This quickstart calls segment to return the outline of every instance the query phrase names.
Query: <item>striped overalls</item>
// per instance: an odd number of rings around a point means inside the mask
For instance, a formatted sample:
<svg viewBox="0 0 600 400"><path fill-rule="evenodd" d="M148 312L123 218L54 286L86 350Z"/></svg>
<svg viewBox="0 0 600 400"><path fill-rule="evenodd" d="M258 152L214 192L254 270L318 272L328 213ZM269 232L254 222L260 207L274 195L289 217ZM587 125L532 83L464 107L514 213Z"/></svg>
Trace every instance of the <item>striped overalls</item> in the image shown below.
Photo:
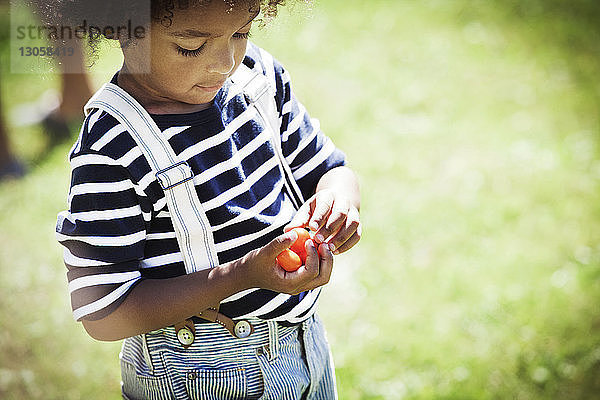
<svg viewBox="0 0 600 400"><path fill-rule="evenodd" d="M170 327L126 339L121 352L122 390L124 399L200 399L204 400L221 399L336 399L335 375L331 356L324 329L319 317L315 315L298 326L287 327L272 321L250 320L255 330L248 338L239 339L234 337L223 327L215 323L196 324L196 340L187 350L179 343L174 328Z"/></svg>

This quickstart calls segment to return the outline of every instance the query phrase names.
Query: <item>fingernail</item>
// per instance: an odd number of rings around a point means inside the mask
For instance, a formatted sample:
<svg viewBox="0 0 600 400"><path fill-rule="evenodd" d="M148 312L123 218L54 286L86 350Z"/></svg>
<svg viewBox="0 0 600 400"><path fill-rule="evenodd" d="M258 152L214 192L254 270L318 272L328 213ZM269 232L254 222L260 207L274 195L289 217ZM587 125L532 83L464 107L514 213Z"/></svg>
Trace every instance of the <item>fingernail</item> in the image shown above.
<svg viewBox="0 0 600 400"><path fill-rule="evenodd" d="M324 240L324 238L322 234L317 234L316 236L315 234L315 239L318 243L322 243Z"/></svg>
<svg viewBox="0 0 600 400"><path fill-rule="evenodd" d="M332 243L329 244L329 248L333 253L336 249L336 248L334 244Z"/></svg>
<svg viewBox="0 0 600 400"><path fill-rule="evenodd" d="M313 221L308 225L315 230L317 230L319 228L319 224L315 221Z"/></svg>
<svg viewBox="0 0 600 400"><path fill-rule="evenodd" d="M298 238L298 233L292 230L293 231L289 231L288 234L289 239L293 240L291 241L296 241Z"/></svg>

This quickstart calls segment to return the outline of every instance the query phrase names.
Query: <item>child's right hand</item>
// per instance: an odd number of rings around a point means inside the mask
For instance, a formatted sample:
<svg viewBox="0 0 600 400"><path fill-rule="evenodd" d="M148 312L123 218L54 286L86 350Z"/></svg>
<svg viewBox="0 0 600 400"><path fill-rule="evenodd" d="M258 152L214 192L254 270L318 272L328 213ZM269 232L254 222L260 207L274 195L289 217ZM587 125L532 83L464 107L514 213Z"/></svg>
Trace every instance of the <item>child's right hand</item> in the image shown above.
<svg viewBox="0 0 600 400"><path fill-rule="evenodd" d="M291 231L281 235L262 248L252 251L240 260L240 268L244 275L244 280L252 287L257 287L287 294L296 294L322 286L329 282L333 266L333 255L326 244L321 244L317 250L312 240L307 240L306 244L307 256L306 263L297 270L289 273L277 264L276 258L282 251L290 247L297 238L297 233Z"/></svg>

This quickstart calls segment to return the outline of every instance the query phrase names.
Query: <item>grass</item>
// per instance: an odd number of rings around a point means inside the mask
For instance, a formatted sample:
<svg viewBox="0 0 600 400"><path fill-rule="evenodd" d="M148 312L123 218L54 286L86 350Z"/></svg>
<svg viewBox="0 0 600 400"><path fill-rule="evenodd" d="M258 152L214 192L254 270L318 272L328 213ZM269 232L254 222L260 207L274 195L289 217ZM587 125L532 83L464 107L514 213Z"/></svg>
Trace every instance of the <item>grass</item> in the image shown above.
<svg viewBox="0 0 600 400"><path fill-rule="evenodd" d="M600 131L600 30L596 24L600 9L593 1L466 1L392 1L324 0L311 7L293 6L294 17L285 12L265 30L255 30L254 40L274 53L290 69L297 94L345 153L362 180L364 239L350 254L339 256L332 281L322 297L320 312L327 325L335 359L340 399L595 399L600 391L600 193L599 135ZM65 207L68 178L67 145L53 150L24 180L0 184L0 322L0 398L119 398L118 343L94 343L71 318L61 252L53 237L55 214ZM5 109L36 98L41 92L58 84L53 76L3 75L2 88ZM43 152L43 136L38 126L11 131L17 152L30 161ZM97 83L107 79L118 59L99 60L94 77Z"/></svg>

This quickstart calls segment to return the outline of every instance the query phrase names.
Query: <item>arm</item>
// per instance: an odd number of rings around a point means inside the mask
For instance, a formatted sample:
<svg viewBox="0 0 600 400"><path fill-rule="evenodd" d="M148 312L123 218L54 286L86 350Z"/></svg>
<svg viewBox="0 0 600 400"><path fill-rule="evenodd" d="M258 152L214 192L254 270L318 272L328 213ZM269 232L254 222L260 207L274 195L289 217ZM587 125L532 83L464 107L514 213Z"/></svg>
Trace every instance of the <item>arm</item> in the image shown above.
<svg viewBox="0 0 600 400"><path fill-rule="evenodd" d="M130 292L120 306L107 316L99 320L82 320L83 325L89 335L98 340L110 341L117 340L172 325L216 304L222 300L238 291L247 289L239 272L239 268L235 268L232 262L209 270L204 270L187 275L166 279L142 279Z"/></svg>
<svg viewBox="0 0 600 400"><path fill-rule="evenodd" d="M274 60L276 86L278 90L275 98L281 119L282 150L293 172L294 177L305 198L311 197L298 211L295 217L285 228L286 232L295 227L309 227L316 232L315 239L316 243L325 243L333 249L335 255L347 251L359 241L361 233L359 218L360 194L356 175L349 168L344 166L345 157L321 131L318 121L310 117L293 93L290 76L278 62Z"/></svg>
<svg viewBox="0 0 600 400"><path fill-rule="evenodd" d="M297 233L287 233L278 237L264 247L250 253L241 259L210 269L172 278L159 280L151 279L141 280L113 312L99 320L82 320L83 324L89 335L98 340L109 341L118 340L172 325L216 304L230 295L249 288L258 287L285 293L294 294L321 286L329 281L333 263L332 254L324 245L317 250L312 242L307 243L308 255L306 265L294 272L287 272L277 265L275 257L297 239Z"/></svg>
<svg viewBox="0 0 600 400"><path fill-rule="evenodd" d="M275 261L276 256L295 241L295 235L283 234L261 248L250 252L241 259L204 271L166 279L150 279L142 277L139 262L143 258L147 232L142 210L151 210L145 199L139 196L126 170L117 164L87 164L78 158L107 161L107 157L90 151L73 157L72 188L70 192L69 210L59 214L57 222L57 239L66 247L65 262L68 269L69 287L74 314L93 338L107 341L118 340L168 326L197 314L239 291L250 288L261 288L292 294L320 286L328 281L332 265L332 255L328 249L321 248L318 255L313 244L311 261L294 273L286 273ZM100 176L104 182L93 183Z"/></svg>

